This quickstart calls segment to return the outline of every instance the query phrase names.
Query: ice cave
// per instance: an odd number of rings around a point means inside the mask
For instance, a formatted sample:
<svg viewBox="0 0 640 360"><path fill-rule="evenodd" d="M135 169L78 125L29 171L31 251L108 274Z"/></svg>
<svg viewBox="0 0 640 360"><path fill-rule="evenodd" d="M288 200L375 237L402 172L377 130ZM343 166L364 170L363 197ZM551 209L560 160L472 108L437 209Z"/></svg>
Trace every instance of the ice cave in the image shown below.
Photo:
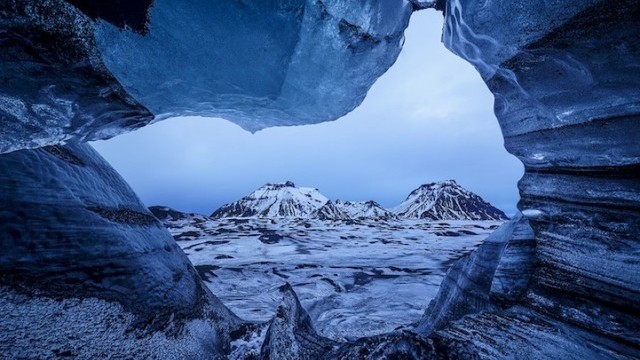
<svg viewBox="0 0 640 360"><path fill-rule="evenodd" d="M0 0L0 302L0 359L112 358L163 359L640 359L640 0L523 0L501 1L443 0L235 0L174 2L167 0ZM358 107L377 78L392 66L403 46L403 32L415 11L440 11L444 17L442 44L475 67L495 97L494 109L504 137L504 147L524 163L525 174L519 183L521 214L497 230L475 252L452 265L438 294L414 329L341 342L318 335L291 287L282 287L283 302L266 328L239 318L208 290L181 249L116 171L85 142L109 138L179 115L221 116L251 132L270 126L306 124L333 120Z"/></svg>

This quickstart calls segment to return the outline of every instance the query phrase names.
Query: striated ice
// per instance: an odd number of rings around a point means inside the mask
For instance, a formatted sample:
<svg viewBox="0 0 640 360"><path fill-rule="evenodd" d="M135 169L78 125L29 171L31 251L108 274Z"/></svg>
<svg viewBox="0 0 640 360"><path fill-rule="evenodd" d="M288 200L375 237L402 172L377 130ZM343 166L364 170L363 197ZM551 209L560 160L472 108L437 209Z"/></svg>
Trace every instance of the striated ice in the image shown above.
<svg viewBox="0 0 640 360"><path fill-rule="evenodd" d="M14 152L0 156L0 287L2 312L13 314L0 320L0 354L14 354L18 358L48 358L31 348L40 347L49 350L50 343L65 343L55 337L71 325L82 340L66 342L80 358L93 358L104 352L119 354L131 346L156 346L150 349L140 349L142 359L156 352L170 352L169 348L181 344L166 339L196 323L201 323L208 336L184 340L192 345L174 350L186 357L191 351L205 351L196 358L213 356L226 346L230 332L241 323L203 284L195 269L164 227L144 206L122 178L88 144L70 144ZM126 334L137 330L147 337L161 336L161 341L156 344ZM100 335L100 331L114 336L101 342L89 340ZM88 319L95 320L97 328L82 330ZM29 296L12 296L8 290L24 293L26 288ZM24 318L14 318L14 310ZM216 338L222 343L211 347ZM49 312L55 312L56 316L44 316ZM74 319L85 323L75 325ZM22 321L35 321L31 325Z"/></svg>
<svg viewBox="0 0 640 360"><path fill-rule="evenodd" d="M462 341L476 343L481 357L494 358L511 354L512 338L524 338L527 350L534 350L545 338L549 339L542 354L531 356L559 358L565 348L576 347L575 358L637 358L640 351L639 317L640 279L639 243L640 221L639 171L640 161L639 123L640 105L638 59L640 55L640 1L572 1L564 0L540 1L480 2L468 0L449 0L446 4L443 43L476 67L495 97L495 112L505 139L505 148L525 164L525 175L519 183L521 197L519 207L536 235L534 246L524 241L510 253L525 261L519 270L511 259L502 268L499 280L491 285L498 299L493 305L515 303L525 306L508 313L498 309L494 314L472 315L442 331L435 341ZM556 340L535 325L558 321L571 324L590 332L587 337L599 337L600 351L580 347L584 341L576 328ZM509 281L510 274L522 274L531 264L530 277ZM486 337L487 329L501 328L502 332ZM504 318L512 325L506 328L501 325ZM457 301L464 303L466 295L461 294ZM629 349L621 344L635 344ZM535 261L527 260L532 253Z"/></svg>
<svg viewBox="0 0 640 360"><path fill-rule="evenodd" d="M535 209L524 209L520 212L527 218L532 219L538 218L543 216L544 214L541 210Z"/></svg>

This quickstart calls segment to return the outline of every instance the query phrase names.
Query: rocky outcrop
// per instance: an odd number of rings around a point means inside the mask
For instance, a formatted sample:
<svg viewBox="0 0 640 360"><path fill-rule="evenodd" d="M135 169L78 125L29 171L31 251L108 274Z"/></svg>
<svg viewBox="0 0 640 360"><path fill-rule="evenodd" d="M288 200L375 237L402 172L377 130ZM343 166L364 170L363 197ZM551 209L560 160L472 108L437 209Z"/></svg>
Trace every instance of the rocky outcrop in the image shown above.
<svg viewBox="0 0 640 360"><path fill-rule="evenodd" d="M157 218L157 219L164 223L186 222L197 223L203 222L209 219L205 216L200 214L192 213L188 213L182 212L172 208L164 206L152 206L147 209Z"/></svg>
<svg viewBox="0 0 640 360"><path fill-rule="evenodd" d="M329 201L316 188L296 187L293 182L289 181L281 183L269 183L259 188L250 194L235 202L223 205L211 214L211 218L238 217L307 218L312 216Z"/></svg>
<svg viewBox="0 0 640 360"><path fill-rule="evenodd" d="M352 219L361 219L384 220L391 220L397 217L390 211L384 208L376 202L371 200L359 202L353 201L345 201L337 200L335 205Z"/></svg>
<svg viewBox="0 0 640 360"><path fill-rule="evenodd" d="M288 283L279 288L283 295L283 300L278 308L274 317L271 321L262 347L260 358L264 360L270 360L289 359L293 360L316 359L320 358L335 346L334 342L318 335L313 327L310 317L302 307L297 296Z"/></svg>
<svg viewBox="0 0 640 360"><path fill-rule="evenodd" d="M316 189L312 188L297 187L290 181L282 183L266 184L242 199L222 206L211 214L211 218L242 217L294 218L316 218L322 220L378 220L385 221L399 218L433 220L507 220L506 214L492 206L477 195L461 187L453 180L423 185L414 191L413 190L403 203L391 210L387 210L375 201L349 201L337 200L333 202L329 200Z"/></svg>
<svg viewBox="0 0 640 360"><path fill-rule="evenodd" d="M349 215L343 211L343 209L335 203L329 200L320 208L314 212L312 216L321 220L329 220L333 221L350 219Z"/></svg>

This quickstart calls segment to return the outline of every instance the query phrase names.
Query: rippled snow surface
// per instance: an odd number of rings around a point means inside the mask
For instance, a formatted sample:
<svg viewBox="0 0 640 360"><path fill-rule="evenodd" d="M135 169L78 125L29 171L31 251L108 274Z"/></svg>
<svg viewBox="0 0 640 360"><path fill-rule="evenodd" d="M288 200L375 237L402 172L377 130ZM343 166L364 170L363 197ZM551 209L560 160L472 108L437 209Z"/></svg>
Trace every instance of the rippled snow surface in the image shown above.
<svg viewBox="0 0 640 360"><path fill-rule="evenodd" d="M281 299L277 288L286 282L290 283L298 294L303 305L309 312L318 331L323 335L334 338L352 338L386 332L408 325L418 320L435 294L448 268L453 261L476 248L501 221L460 221L430 222L417 220L332 222L308 219L231 219L209 220L204 217L167 223L170 230L196 267L211 290L238 315L247 320L265 321L271 318Z"/></svg>

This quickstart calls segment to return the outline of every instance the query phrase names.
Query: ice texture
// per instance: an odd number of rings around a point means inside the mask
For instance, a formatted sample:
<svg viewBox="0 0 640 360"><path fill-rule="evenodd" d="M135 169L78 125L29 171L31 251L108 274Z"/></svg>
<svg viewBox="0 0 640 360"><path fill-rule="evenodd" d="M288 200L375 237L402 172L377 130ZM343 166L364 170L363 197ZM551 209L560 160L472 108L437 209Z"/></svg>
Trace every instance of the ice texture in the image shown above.
<svg viewBox="0 0 640 360"><path fill-rule="evenodd" d="M252 0L240 2L229 0L212 1L202 0L181 3L179 7L171 0L156 0L150 12L149 32L145 36L129 31L122 31L108 23L101 23L96 34L97 44L107 67L131 94L160 118L189 114L223 117L253 132L268 126L313 123L335 119L352 110L361 103L372 83L395 62L403 42L403 34L413 8L404 0L368 0L364 1L318 0Z"/></svg>
<svg viewBox="0 0 640 360"><path fill-rule="evenodd" d="M300 303L296 294L289 283L287 283L280 288L283 298L281 303L276 312L276 314L270 322L262 348L261 355L261 359L267 360L277 360L281 359L302 360L306 359L319 358L334 347L334 342L318 335L313 326L311 319Z"/></svg>
<svg viewBox="0 0 640 360"><path fill-rule="evenodd" d="M429 301L434 298L450 265L476 248L502 222L492 221L464 221L426 222L421 220L401 219L382 220L378 218L339 221L333 220L278 218L227 218L204 221L190 218L185 214L177 216L178 220L164 220L166 225L201 275L208 287L233 311L243 319L254 321L268 321L273 315L282 297L276 290L287 281L292 285L312 319L319 334L332 339L353 339L363 336L371 336L407 327L420 319ZM490 284L485 287L488 294Z"/></svg>
<svg viewBox="0 0 640 360"><path fill-rule="evenodd" d="M513 267L517 270L505 275L502 267L499 276L495 273L503 262L513 258L503 255L506 247L517 242L531 239L533 235L527 221L519 214L514 219L503 225L492 233L476 250L455 262L448 271L439 288L438 293L428 306L423 317L416 327L415 332L427 335L451 322L459 319L466 315L483 312L492 308L491 295L494 283L496 283L496 295L511 296L517 296L527 286L530 267L522 269L528 260L518 256Z"/></svg>
<svg viewBox="0 0 640 360"><path fill-rule="evenodd" d="M4 359L57 359L64 358L88 360L110 358L127 359L186 359L219 360L225 359L216 335L215 322L201 319L193 319L166 331L148 331L137 329L137 316L125 310L118 302L110 302L95 298L54 298L35 292L26 295L7 287L0 287L0 310L3 316L0 322L0 357Z"/></svg>
<svg viewBox="0 0 640 360"><path fill-rule="evenodd" d="M121 85L105 68L94 42L92 22L81 11L61 0L7 0L0 2L0 41L2 48L0 56L0 153L61 143L73 138L79 141L103 139L144 126L152 120L152 114L125 92Z"/></svg>
<svg viewBox="0 0 640 360"><path fill-rule="evenodd" d="M223 343L211 351L224 348L230 333L240 322L204 285L193 266L165 228L144 206L122 178L88 144L70 144L66 146L51 146L33 150L23 150L0 156L0 235L0 285L38 297L50 297L52 300L32 300L45 312L57 307L66 308L56 299L75 298L67 312L91 310L78 301L91 298L102 300L96 308L106 307L131 319L131 330L155 332L173 328L178 332L189 321L199 319L215 330L209 337ZM48 338L54 335L41 332L66 327L62 318L60 323L43 328L33 325L34 339L40 334ZM109 342L95 344L91 351L109 351ZM109 322L102 325L120 333L120 324ZM5 317L0 322L2 327L11 327L14 319ZM0 353L6 353L12 342L4 339ZM18 342L15 346L25 351L31 346L28 342ZM11 301L25 302L14 296L3 305L11 307ZM20 333L6 335L12 339Z"/></svg>
<svg viewBox="0 0 640 360"><path fill-rule="evenodd" d="M445 339L471 342L477 345L476 352L484 358L503 357L519 348L530 350L534 358L639 358L640 298L640 267L638 235L640 231L640 148L639 135L640 73L637 62L640 57L640 1L541 1L481 2L466 0L449 0L446 4L443 43L475 66L495 96L495 112L503 132L506 148L525 164L525 174L519 185L521 196L519 207L530 222L536 243L512 249L524 260L519 270L511 264L504 265L492 285L494 304L520 304L512 309L468 316L439 330L436 341ZM532 272L524 289L525 278L505 283L505 269L523 276L528 267ZM549 329L561 328L562 337L555 337ZM582 346L586 342L598 343L592 348ZM545 342L544 350L536 347ZM527 260L532 252L534 261ZM576 350L567 354L567 348Z"/></svg>
<svg viewBox="0 0 640 360"><path fill-rule="evenodd" d="M507 247L489 261L493 279L461 263L454 283L468 274L482 279L482 291L489 289L489 307L481 305L459 320L445 321L426 339L405 333L370 337L340 345L328 358L441 357L476 358L526 357L541 358L640 358L640 257L640 141L640 67L640 0L552 0L540 1L410 0L193 1L176 6L167 0L133 0L131 6L144 5L128 15L81 0L7 0L0 3L0 152L39 148L0 156L2 256L3 305L31 319L40 319L20 304L32 301L35 308L70 315L87 305L91 314L120 314L120 310L146 320L157 311L161 316L145 324L167 328L197 319L215 318L216 344L229 344L228 331L236 321L204 288L185 257L112 169L84 145L58 146L62 143L106 138L129 131L169 116L191 114L223 116L252 131L268 126L310 123L335 119L359 105L372 83L395 61L402 44L402 33L413 10L432 6L445 11L444 45L476 67L495 97L495 111L504 136L506 149L525 163L525 174L519 185L522 197L519 206L534 232L535 246L529 242ZM37 346L32 354L20 338L25 326L3 318L3 354L46 357ZM446 311L447 304L462 303L469 293L451 285L450 299L431 311ZM27 325L29 335L41 339L51 333L47 323L35 322ZM75 354L64 347L52 356ZM79 334L92 340L94 331ZM120 326L107 333L123 334ZM98 346L104 353L116 347Z"/></svg>
<svg viewBox="0 0 640 360"><path fill-rule="evenodd" d="M241 1L228 0L212 1L202 0L177 3L167 0L155 0L150 8L148 0L129 1L115 9L97 3L78 0L7 0L0 3L0 25L3 35L3 50L0 54L0 127L0 153L63 143L70 140L85 141L108 138L172 116L197 115L223 117L253 132L269 126L307 124L337 119L359 105L374 82L395 62L403 43L403 33L415 6L404 0L377 0L355 1L331 0Z"/></svg>

